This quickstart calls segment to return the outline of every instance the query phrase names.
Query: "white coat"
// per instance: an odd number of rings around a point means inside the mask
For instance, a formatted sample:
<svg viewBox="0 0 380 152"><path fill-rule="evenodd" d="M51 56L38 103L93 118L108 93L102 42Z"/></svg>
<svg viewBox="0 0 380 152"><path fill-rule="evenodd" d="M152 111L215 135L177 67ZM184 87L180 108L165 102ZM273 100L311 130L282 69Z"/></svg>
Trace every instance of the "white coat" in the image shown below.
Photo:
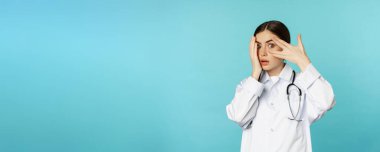
<svg viewBox="0 0 380 152"><path fill-rule="evenodd" d="M296 121L288 119L293 117L290 111L289 104L290 104L294 115L297 113L299 102L299 97L297 93L290 94L290 102L288 103L286 91L287 86L291 83L292 68L286 64L279 75L271 78L266 71L260 82L250 76L240 82L236 89L235 95L231 103L226 106L227 115L229 119L237 123L242 129L241 152L311 152L312 148L310 130L310 125L324 115L326 111L330 110L335 104L334 94L330 83L323 78L314 66L310 63L304 71L296 75L295 83L302 91L300 111L296 119L301 121Z"/></svg>

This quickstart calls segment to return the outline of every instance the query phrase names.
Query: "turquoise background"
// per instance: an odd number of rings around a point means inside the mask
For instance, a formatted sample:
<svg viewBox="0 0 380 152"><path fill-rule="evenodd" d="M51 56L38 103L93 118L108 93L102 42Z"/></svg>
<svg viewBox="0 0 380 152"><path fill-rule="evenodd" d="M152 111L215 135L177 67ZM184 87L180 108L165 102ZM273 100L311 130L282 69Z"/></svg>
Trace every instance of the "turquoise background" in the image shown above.
<svg viewBox="0 0 380 152"><path fill-rule="evenodd" d="M227 119L225 107L233 98L236 85L244 78L249 76L251 68L248 55L248 45L250 37L258 25L265 21L275 19L284 22L290 30L293 44L296 44L296 35L301 32L306 50L313 63L326 79L333 85L337 103L336 107L311 127L313 147L316 152L335 152L380 151L379 106L380 106L379 85L380 70L378 66L379 53L380 1L307 1L297 0L275 1L234 1L200 0L185 1L171 0L149 0L133 1L111 0L65 0L60 1L48 0L0 0L0 152L21 152L25 151L48 152L113 152L124 151L133 152L152 151L175 152L216 151L223 152L240 151L241 129L231 121Z"/></svg>

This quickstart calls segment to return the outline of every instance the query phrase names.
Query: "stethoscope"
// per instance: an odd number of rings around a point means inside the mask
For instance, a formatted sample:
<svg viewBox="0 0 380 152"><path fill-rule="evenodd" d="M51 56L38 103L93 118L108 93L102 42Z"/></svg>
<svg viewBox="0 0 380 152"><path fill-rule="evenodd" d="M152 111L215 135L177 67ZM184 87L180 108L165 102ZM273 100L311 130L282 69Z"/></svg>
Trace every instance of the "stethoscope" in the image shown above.
<svg viewBox="0 0 380 152"><path fill-rule="evenodd" d="M300 105L301 107L301 100L302 92L300 88L296 85L294 84L295 78L295 72L293 69L292 74L292 81L287 87L287 91L286 89L288 103L289 107L292 117L293 118L288 117L289 120L293 120L298 122L302 121L301 119L297 119L298 116L301 108ZM299 95L298 108L296 115L294 115L293 110L293 108L291 106L289 97L290 95L290 89L293 85L296 89L297 87L298 95ZM259 77L259 83L263 74L263 71L262 71Z"/></svg>
<svg viewBox="0 0 380 152"><path fill-rule="evenodd" d="M300 105L301 107L301 100L302 92L300 88L296 85L294 84L295 78L295 72L293 69L292 74L292 81L287 87L287 97L289 108L293 118L289 118L288 116L288 119L297 121L299 122L303 120L300 119L296 119L299 114L299 112L301 108ZM290 97L290 92L289 88L292 86L293 86L297 88L299 97L298 108L296 115L294 117L292 106L291 108L290 102L289 95Z"/></svg>

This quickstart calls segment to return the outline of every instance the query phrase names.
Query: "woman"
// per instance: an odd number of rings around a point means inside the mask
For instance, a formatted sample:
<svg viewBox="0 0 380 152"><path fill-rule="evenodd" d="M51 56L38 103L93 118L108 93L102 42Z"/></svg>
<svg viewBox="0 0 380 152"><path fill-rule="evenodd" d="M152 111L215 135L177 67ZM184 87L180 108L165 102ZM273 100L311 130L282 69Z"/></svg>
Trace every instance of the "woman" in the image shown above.
<svg viewBox="0 0 380 152"><path fill-rule="evenodd" d="M322 117L326 111L330 110L335 104L334 95L333 90L329 82L325 80L311 62L306 53L299 34L298 37L298 45L294 46L290 45L290 35L286 26L282 23L278 21L269 21L258 26L251 40L249 48L251 63L253 68L251 76L245 79L237 86L234 98L226 107L227 114L229 119L237 123L243 130L242 136L241 149L242 152L311 152L312 150L310 131L310 125L314 122ZM296 64L301 69L301 73L296 73L285 61L286 60Z"/></svg>

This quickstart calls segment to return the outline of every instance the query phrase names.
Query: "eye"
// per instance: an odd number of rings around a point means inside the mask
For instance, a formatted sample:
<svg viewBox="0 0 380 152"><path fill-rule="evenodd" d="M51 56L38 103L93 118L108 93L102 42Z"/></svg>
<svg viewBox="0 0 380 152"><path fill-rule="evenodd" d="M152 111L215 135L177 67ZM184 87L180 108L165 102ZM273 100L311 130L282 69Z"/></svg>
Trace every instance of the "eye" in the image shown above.
<svg viewBox="0 0 380 152"><path fill-rule="evenodd" d="M274 48L275 46L275 44L271 43L269 43L268 46L270 48Z"/></svg>
<svg viewBox="0 0 380 152"><path fill-rule="evenodd" d="M261 45L259 43L257 46L257 49L260 49L261 47Z"/></svg>

